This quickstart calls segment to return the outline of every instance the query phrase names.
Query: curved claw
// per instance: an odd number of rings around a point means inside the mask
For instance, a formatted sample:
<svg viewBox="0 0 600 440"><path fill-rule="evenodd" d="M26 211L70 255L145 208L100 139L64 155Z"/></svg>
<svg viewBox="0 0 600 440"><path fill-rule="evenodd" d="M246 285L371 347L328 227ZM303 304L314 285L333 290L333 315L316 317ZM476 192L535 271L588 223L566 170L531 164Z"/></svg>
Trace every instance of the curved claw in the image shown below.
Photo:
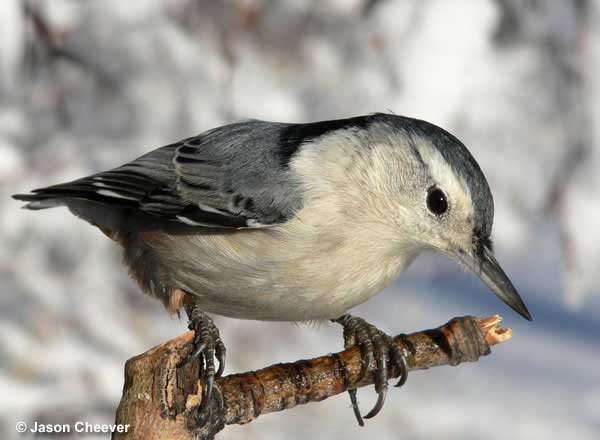
<svg viewBox="0 0 600 440"><path fill-rule="evenodd" d="M226 360L226 351L225 346L221 343L217 343L216 350L216 357L219 363L219 367L216 373L217 378L221 377L224 371Z"/></svg>
<svg viewBox="0 0 600 440"><path fill-rule="evenodd" d="M200 378L203 385L202 396L202 400L198 410L200 414L210 414L214 401L215 395L221 395L213 392L216 387L215 379L223 374L225 366L225 347L220 338L218 330L210 317L209 317L196 306L185 307L190 319L187 327L195 332L193 344L194 346L193 350L186 358L182 364L184 365L198 357L200 361ZM215 372L216 362L219 361L219 368Z"/></svg>
<svg viewBox="0 0 600 440"><path fill-rule="evenodd" d="M377 365L377 369L375 373L375 387L378 394L377 402L373 408L365 417L367 419L371 418L378 414L383 407L386 398L388 385L388 370L387 372L388 357L385 343L383 339L379 334L375 334L373 338L375 342Z"/></svg>
<svg viewBox="0 0 600 440"><path fill-rule="evenodd" d="M210 375L206 377L206 382L204 391L202 404L209 401L212 394L214 382L214 376Z"/></svg>
<svg viewBox="0 0 600 440"><path fill-rule="evenodd" d="M356 396L357 394L357 390L355 389L348 389L348 393L350 397L352 408L354 412L354 414L359 425L359 426L363 427L364 426L364 422L359 408Z"/></svg>
<svg viewBox="0 0 600 440"><path fill-rule="evenodd" d="M408 377L408 373L409 369L406 356L402 354L398 359L400 371L400 378L396 384L395 383L394 387L399 387L403 386L406 382Z"/></svg>
<svg viewBox="0 0 600 440"><path fill-rule="evenodd" d="M387 391L387 387L384 387L378 394L378 398L376 403L372 410L366 415L364 417L365 419L369 419L374 417L380 412L384 405L386 399Z"/></svg>
<svg viewBox="0 0 600 440"><path fill-rule="evenodd" d="M355 416L360 426L364 425L363 419L370 419L377 415L383 407L386 399L388 388L388 365L390 361L400 369L400 376L398 382L395 386L402 386L407 380L409 368L405 350L393 343L393 339L362 319L348 315L343 315L333 321L343 325L344 346L348 348L356 346L360 346L362 366L359 381L364 378L373 362L377 362L373 372L375 380L375 389L378 394L378 398L374 406L367 415L361 416L356 399L356 389L348 390Z"/></svg>
<svg viewBox="0 0 600 440"><path fill-rule="evenodd" d="M224 355L218 357L219 365L219 367L215 375L217 378L221 377L224 371L225 365L225 354L222 354Z"/></svg>
<svg viewBox="0 0 600 440"><path fill-rule="evenodd" d="M206 343L202 343L191 353L186 357L181 366L189 364L188 363L202 355L207 346L207 344Z"/></svg>

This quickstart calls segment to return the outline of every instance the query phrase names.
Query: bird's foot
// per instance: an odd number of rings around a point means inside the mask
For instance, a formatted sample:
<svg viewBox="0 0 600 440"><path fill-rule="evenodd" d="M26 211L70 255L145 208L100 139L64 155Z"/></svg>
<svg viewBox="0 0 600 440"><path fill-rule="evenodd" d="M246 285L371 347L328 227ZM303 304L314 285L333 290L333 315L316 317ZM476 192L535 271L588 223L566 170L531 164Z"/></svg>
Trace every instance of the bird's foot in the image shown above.
<svg viewBox="0 0 600 440"><path fill-rule="evenodd" d="M213 389L216 387L214 381L222 375L225 366L226 350L220 336L219 332L212 319L205 313L196 306L193 305L186 309L189 319L188 328L195 332L193 343L193 349L184 361L184 364L198 358L200 363L200 374L203 386L203 393L201 405L198 411L200 416L209 415L204 413L210 413L211 399L219 397L220 393L213 397ZM218 363L218 369L215 368L215 358Z"/></svg>
<svg viewBox="0 0 600 440"><path fill-rule="evenodd" d="M391 337L360 318L346 314L334 320L343 326L345 349L357 346L361 349L362 363L361 380L365 375L370 365L374 360L376 364L375 376L375 389L378 394L377 402L373 408L364 418L371 418L378 414L384 404L388 387L388 366L390 362L394 363L400 371L400 378L395 386L400 387L406 382L408 371L408 352L394 344ZM359 425L363 426L364 422L359 409L356 397L356 389L348 389L353 409Z"/></svg>

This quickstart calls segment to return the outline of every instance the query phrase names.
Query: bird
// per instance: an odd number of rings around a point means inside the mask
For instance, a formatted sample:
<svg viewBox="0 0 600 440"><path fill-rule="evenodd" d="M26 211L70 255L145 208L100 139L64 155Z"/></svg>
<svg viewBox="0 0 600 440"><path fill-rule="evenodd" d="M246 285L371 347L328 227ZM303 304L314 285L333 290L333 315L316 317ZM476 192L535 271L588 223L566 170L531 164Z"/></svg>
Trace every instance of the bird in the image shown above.
<svg viewBox="0 0 600 440"><path fill-rule="evenodd" d="M221 126L152 151L122 166L68 182L13 195L31 211L65 205L72 213L95 226L123 248L123 263L144 292L160 300L171 314L185 310L195 337L188 359L200 359L203 388L202 408L213 397L214 381L224 372L226 348L210 315L250 320L303 322L330 321L342 324L345 347L360 347L364 375L369 364L376 363L375 387L378 397L373 409L363 418L372 418L383 408L388 388L388 365L394 364L400 372L399 386L406 382L408 353L392 344L392 338L360 317L349 314L349 310L373 297L394 281L422 252L434 250L452 258L479 277L502 301L527 320L533 320L520 295L494 256L491 236L494 214L493 196L481 168L462 142L443 128L422 120L385 112L347 118L305 123L272 122L252 119ZM356 399L356 389L348 390L358 424L364 424Z"/></svg>

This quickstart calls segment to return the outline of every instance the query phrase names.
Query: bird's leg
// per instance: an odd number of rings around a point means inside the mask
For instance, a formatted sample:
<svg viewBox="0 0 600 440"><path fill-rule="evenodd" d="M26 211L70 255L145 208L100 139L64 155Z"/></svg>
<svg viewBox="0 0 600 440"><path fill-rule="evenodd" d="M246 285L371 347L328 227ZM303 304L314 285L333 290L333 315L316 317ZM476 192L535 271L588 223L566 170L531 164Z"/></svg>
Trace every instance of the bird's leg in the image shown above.
<svg viewBox="0 0 600 440"><path fill-rule="evenodd" d="M400 379L395 386L400 387L406 382L408 371L407 359L408 354L394 344L391 337L360 318L346 314L332 321L343 325L343 332L345 348L359 346L362 356L362 366L361 379L364 377L372 360L376 361L375 382L375 389L378 394L378 400L373 408L364 418L371 418L378 414L384 404L388 386L388 362L393 362L400 371ZM361 427L364 423L356 399L356 389L349 389L348 391L356 418Z"/></svg>
<svg viewBox="0 0 600 440"><path fill-rule="evenodd" d="M225 366L226 350L220 336L219 332L212 319L200 309L198 305L194 300L192 295L188 295L189 300L185 302L185 309L189 319L188 328L195 332L193 344L193 350L184 362L185 363L199 357L202 380L204 385L202 402L199 411L201 415L210 403L215 379L222 375ZM218 370L215 369L215 357L218 362Z"/></svg>

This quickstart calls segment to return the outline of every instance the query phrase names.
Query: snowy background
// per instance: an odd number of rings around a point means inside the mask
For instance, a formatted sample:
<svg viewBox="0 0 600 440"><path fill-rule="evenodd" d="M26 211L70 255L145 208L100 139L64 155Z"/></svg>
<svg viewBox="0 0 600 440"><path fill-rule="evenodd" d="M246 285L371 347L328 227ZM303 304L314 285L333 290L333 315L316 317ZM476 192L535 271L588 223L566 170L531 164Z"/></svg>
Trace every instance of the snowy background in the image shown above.
<svg viewBox="0 0 600 440"><path fill-rule="evenodd" d="M386 111L422 118L447 128L466 143L486 173L496 199L495 239L498 255L533 313L535 321L529 324L507 309L476 279L442 257L422 256L396 284L354 312L392 334L437 326L455 315L501 313L516 336L479 363L412 374L403 390L393 390L382 413L361 429L356 425L346 395L279 414L265 416L247 426L228 427L218 439L392 438L415 439L600 439L600 31L600 1L469 0L353 0L289 1L109 0L99 1L53 0L39 1L1 0L0 5L0 439L22 438L13 430L17 420L64 424L79 420L111 423L121 394L124 360L184 331L186 322L168 317L159 304L141 294L120 265L119 249L98 231L61 209L34 213L21 210L10 194L72 179L121 164L149 150L227 122L249 117L300 122ZM216 318L229 351L227 372L236 372L339 350L342 346L341 328L326 323L319 328ZM365 413L376 397L370 388L358 392Z"/></svg>

